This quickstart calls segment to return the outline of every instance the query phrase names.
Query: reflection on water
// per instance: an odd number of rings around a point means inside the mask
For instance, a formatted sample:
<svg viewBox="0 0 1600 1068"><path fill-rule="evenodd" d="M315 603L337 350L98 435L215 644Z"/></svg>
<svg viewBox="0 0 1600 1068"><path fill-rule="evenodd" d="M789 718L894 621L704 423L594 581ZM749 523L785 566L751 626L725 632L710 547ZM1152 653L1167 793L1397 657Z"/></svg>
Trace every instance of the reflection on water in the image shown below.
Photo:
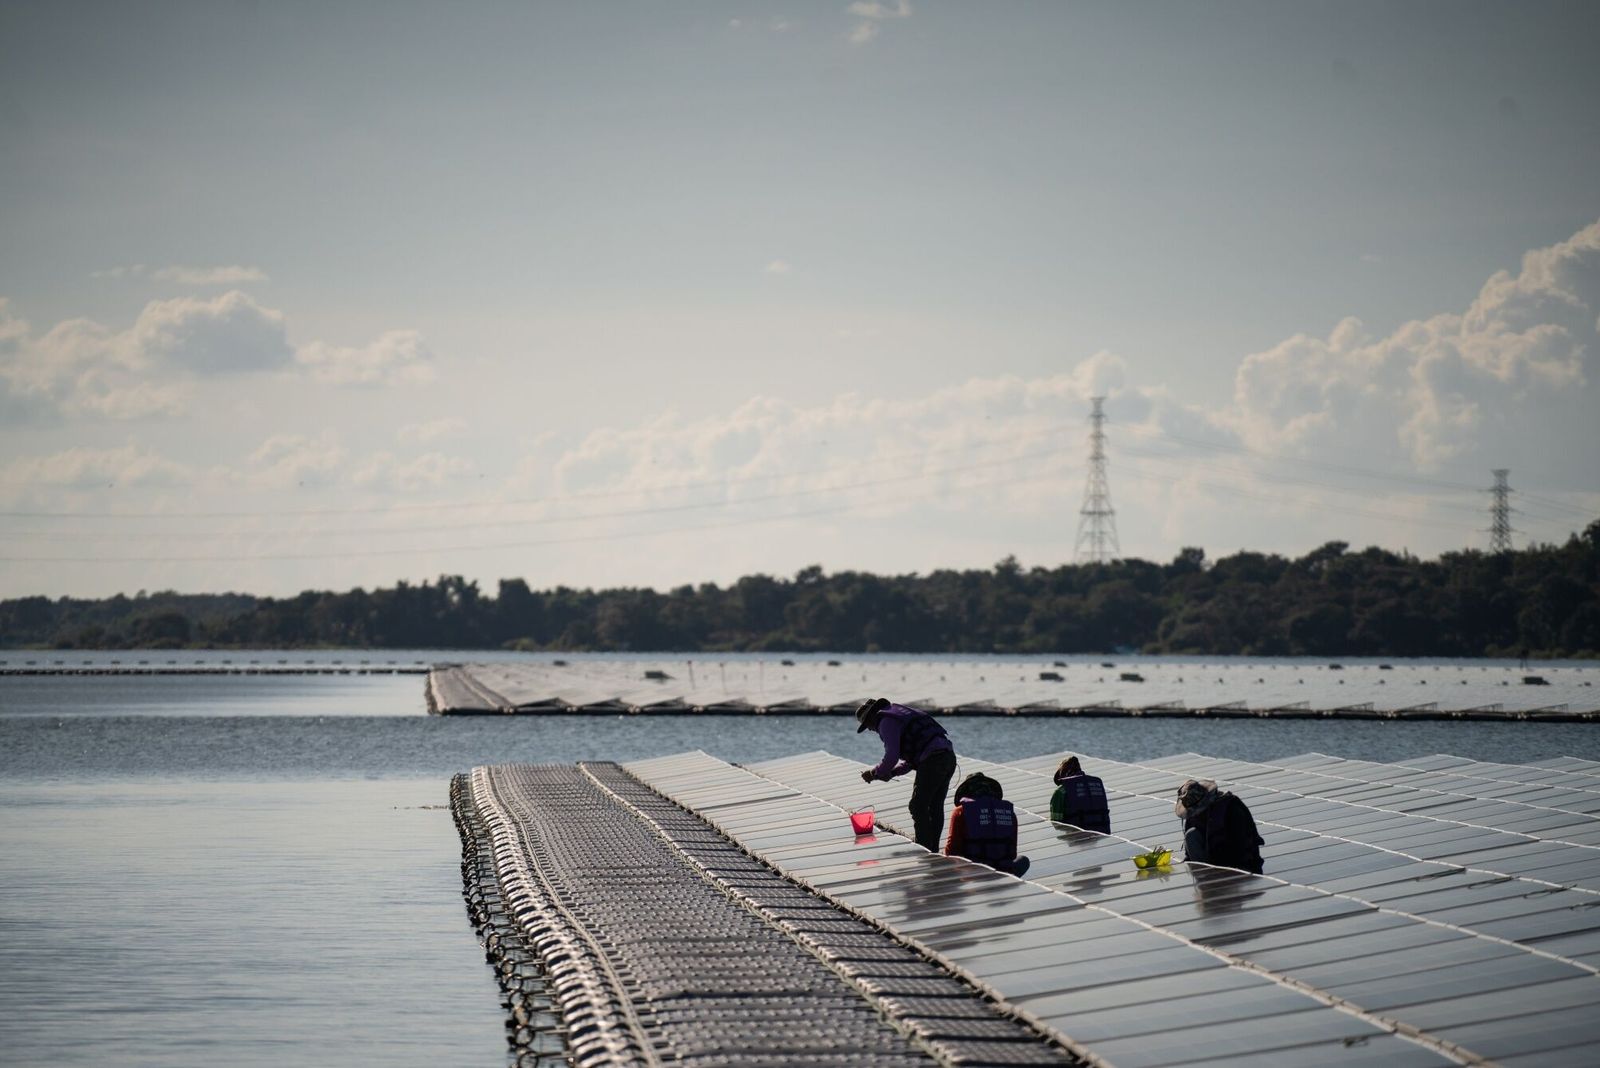
<svg viewBox="0 0 1600 1068"><path fill-rule="evenodd" d="M497 990L471 935L460 896L459 846L441 782L391 779L376 783L126 783L91 785L0 784L0 930L0 1041L6 1064L177 1065L319 1063L494 1064L505 1057Z"/></svg>

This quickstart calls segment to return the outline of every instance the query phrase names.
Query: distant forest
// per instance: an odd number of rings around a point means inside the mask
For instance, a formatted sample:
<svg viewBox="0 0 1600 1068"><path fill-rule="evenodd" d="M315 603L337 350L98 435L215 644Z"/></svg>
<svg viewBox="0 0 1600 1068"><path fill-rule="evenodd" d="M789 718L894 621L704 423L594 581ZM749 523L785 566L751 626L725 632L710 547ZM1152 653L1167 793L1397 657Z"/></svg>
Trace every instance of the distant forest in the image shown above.
<svg viewBox="0 0 1600 1068"><path fill-rule="evenodd" d="M291 598L160 593L98 599L29 597L0 602L0 646L56 648L308 647L694 651L733 650L928 653L1062 653L1128 650L1173 654L1600 657L1600 520L1562 545L1538 545L1509 553L1453 552L1429 561L1372 547L1355 553L1333 541L1297 559L1245 551L1211 562L1199 548L1186 548L1166 564L1127 559L1101 565L1023 568L1011 557L988 569L887 576L807 567L789 579L753 574L726 586L706 584L671 589L531 589L522 579L503 579L492 596L459 576L374 590L308 591Z"/></svg>

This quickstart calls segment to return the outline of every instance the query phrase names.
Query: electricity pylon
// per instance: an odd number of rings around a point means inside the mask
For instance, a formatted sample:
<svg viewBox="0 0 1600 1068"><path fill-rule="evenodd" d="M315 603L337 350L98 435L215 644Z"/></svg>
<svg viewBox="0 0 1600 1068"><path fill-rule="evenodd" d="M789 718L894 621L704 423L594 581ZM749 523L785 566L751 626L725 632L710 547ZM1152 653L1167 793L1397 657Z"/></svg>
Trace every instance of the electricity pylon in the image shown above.
<svg viewBox="0 0 1600 1068"><path fill-rule="evenodd" d="M1511 536L1513 532L1510 521L1511 510L1509 500L1511 491L1508 482L1509 469L1492 469L1496 484L1490 489L1491 503L1490 551L1495 554L1512 552Z"/></svg>
<svg viewBox="0 0 1600 1068"><path fill-rule="evenodd" d="M1105 563L1121 555L1109 488L1103 426L1105 418L1102 408L1105 397L1093 397L1092 401L1089 466L1076 543L1076 558L1078 562Z"/></svg>

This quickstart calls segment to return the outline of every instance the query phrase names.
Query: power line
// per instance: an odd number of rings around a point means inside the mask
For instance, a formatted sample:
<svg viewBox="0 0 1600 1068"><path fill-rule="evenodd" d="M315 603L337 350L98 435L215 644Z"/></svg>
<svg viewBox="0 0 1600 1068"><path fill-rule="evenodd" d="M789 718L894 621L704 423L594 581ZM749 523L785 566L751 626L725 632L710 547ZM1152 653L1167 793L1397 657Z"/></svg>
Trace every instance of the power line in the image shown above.
<svg viewBox="0 0 1600 1068"><path fill-rule="evenodd" d="M142 534L84 532L28 531L0 532L0 539L23 537L57 538L79 536L94 538L184 540L211 540L222 537L265 536L290 537L347 536L403 533L407 534L448 532L501 527L514 527L650 516L784 500L865 489L992 468L1026 460L1058 457L1058 450L1051 449L903 475L864 480L832 486L816 487L750 496L734 500L718 500L589 513L580 515L399 527L362 527L327 530L225 531L204 533L184 532L154 532Z"/></svg>
<svg viewBox="0 0 1600 1068"><path fill-rule="evenodd" d="M878 465L906 459L924 459L930 454L990 447L1076 430L1073 424L1059 424L1032 431L1002 433L968 442L882 455L821 468L766 474L665 483L636 489L606 490L538 497L331 508L186 511L0 511L0 518L57 519L194 519L301 518L323 516L384 514L399 512L460 510L542 505L635 496L695 489L727 487L792 478L802 478L839 473L857 473L863 465Z"/></svg>
<svg viewBox="0 0 1600 1068"><path fill-rule="evenodd" d="M1169 431L1157 429L1156 433L1160 437L1194 447L1251 456L1260 459L1298 465L1375 480L1414 485L1427 488L1454 490L1476 494L1481 491L1481 485L1416 475L1408 475L1260 450L1244 446L1193 438ZM1518 490L1519 499L1536 501L1551 509L1565 512L1577 518L1588 518L1594 513L1585 507Z"/></svg>
<svg viewBox="0 0 1600 1068"><path fill-rule="evenodd" d="M521 549L666 536L849 513L864 506L846 503L806 511L681 527L521 541L381 549L373 548L340 552L269 554L218 554L175 556L150 556L8 557L9 562L36 563L184 563L336 560L367 557ZM1040 482L1061 477L1061 473L1055 472L979 482L963 489L983 489ZM923 493L896 498L874 499L869 506L921 502L929 496Z"/></svg>

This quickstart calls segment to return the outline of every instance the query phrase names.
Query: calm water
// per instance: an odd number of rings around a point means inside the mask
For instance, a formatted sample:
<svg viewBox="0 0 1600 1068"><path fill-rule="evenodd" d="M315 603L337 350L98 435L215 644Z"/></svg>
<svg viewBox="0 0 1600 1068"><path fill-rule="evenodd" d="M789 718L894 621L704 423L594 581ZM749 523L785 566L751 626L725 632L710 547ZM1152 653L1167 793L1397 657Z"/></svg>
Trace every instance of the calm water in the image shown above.
<svg viewBox="0 0 1600 1068"><path fill-rule="evenodd" d="M821 748L869 760L878 754L847 718L430 718L423 713L420 677L67 678L0 678L0 1048L7 1065L101 1064L200 1065L356 1064L479 1065L504 1061L503 1027L497 992L470 930L460 896L459 845L446 806L449 775L481 762L632 758L698 748L738 762ZM1376 760L1445 751L1512 762L1569 754L1600 759L1600 725L1266 720L969 720L949 724L961 752L998 760L1069 748L1123 760L1191 750L1247 759L1268 759L1312 750Z"/></svg>

